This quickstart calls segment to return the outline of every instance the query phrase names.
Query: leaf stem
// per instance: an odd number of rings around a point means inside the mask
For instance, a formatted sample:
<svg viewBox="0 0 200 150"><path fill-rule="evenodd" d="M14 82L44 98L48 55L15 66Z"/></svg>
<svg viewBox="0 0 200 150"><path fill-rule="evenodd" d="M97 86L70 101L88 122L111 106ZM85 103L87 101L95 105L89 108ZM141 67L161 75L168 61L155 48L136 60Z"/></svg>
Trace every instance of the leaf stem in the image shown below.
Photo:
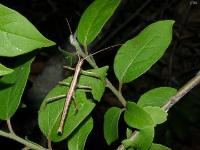
<svg viewBox="0 0 200 150"><path fill-rule="evenodd" d="M49 150L37 144L30 141L28 141L14 134L5 132L1 130L0 131L0 136L2 136L16 141L22 144L23 144L28 147L32 149L39 150Z"/></svg>
<svg viewBox="0 0 200 150"><path fill-rule="evenodd" d="M52 144L50 139L48 139L48 149L51 150L52 150Z"/></svg>
<svg viewBox="0 0 200 150"><path fill-rule="evenodd" d="M12 125L10 119L6 120L8 128L10 132L10 133L15 134L14 129L13 131Z"/></svg>
<svg viewBox="0 0 200 150"><path fill-rule="evenodd" d="M124 107L126 106L126 101L120 92L114 87L110 81L106 78L106 84L109 89L114 93L112 94L116 94L115 95Z"/></svg>

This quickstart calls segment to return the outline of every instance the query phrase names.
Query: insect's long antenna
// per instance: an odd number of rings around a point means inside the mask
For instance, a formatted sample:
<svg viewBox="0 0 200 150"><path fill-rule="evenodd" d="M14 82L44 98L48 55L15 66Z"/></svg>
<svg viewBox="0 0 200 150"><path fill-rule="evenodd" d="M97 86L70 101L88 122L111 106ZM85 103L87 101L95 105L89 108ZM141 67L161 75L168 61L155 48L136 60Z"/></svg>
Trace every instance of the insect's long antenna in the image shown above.
<svg viewBox="0 0 200 150"><path fill-rule="evenodd" d="M89 57L93 56L99 53L107 50L111 48L118 47L116 46L121 46L123 44L117 44L110 46L102 49L89 55L84 58L84 60L88 58Z"/></svg>
<svg viewBox="0 0 200 150"><path fill-rule="evenodd" d="M71 27L69 22L67 18L66 17L66 21L71 35L73 35Z"/></svg>

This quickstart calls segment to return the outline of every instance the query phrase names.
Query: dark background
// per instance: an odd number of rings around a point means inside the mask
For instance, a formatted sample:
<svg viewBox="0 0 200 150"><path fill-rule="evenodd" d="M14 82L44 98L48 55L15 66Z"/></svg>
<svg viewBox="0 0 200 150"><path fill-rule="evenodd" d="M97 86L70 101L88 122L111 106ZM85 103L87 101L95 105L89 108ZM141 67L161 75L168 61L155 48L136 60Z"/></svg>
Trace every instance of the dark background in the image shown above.
<svg viewBox="0 0 200 150"><path fill-rule="evenodd" d="M139 0L122 0L121 4L114 15L106 25L96 41L90 46L91 52L96 51L102 48L112 45L122 43L135 36L150 23L165 19L172 19L176 21L174 26L173 35L173 41L162 58L145 74L136 80L123 86L123 95L128 99L133 99L137 100L141 94L153 88L160 86L170 86L178 89L186 83L189 79L193 77L200 68L200 1L196 0ZM37 27L40 32L48 38L56 42L57 46L46 48L39 52L33 64L27 87L22 101L27 107L19 109L12 119L14 131L22 137L26 136L30 139L43 145L47 142L40 132L37 123L37 111L42 100L48 90L58 81L62 79L66 75L63 71L61 66L65 63L63 58L56 47L60 46L64 49L73 51L68 44L69 31L65 19L68 18L73 32L75 32L77 25L82 13L92 1L88 0L17 0L13 1L7 0L1 0L0 3L16 10L26 17ZM195 88L176 105L170 110L167 122L157 127L156 132L155 142L163 144L168 146L175 150L200 150L200 86ZM92 114L95 122L94 128L88 139L86 146L87 150L98 149L115 149L120 144L120 140L110 146L106 144L102 134L103 115L108 108L114 105L118 105L116 98L108 89L101 102L97 106ZM95 56L98 66L111 65L108 76L116 87L118 83L112 70L113 61L117 48L99 54ZM24 146L13 141L0 137L0 143L1 149L22 149ZM57 150L66 149L66 140L60 144L53 144L53 148ZM124 139L125 126L123 120L121 120L120 127L121 139ZM45 73L46 69L54 73L52 77ZM37 91L38 87L33 87L39 82L40 91ZM5 124L1 122L0 126L5 129ZM87 64L83 67L88 68ZM43 78L47 79L40 82Z"/></svg>

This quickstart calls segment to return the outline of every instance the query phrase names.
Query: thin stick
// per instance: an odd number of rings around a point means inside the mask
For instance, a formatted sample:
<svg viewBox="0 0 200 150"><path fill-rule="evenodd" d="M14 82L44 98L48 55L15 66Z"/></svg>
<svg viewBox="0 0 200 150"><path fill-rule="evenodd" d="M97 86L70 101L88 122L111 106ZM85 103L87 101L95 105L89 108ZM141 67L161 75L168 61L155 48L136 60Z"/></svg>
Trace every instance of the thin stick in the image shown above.
<svg viewBox="0 0 200 150"><path fill-rule="evenodd" d="M38 145L38 144L31 141L28 141L14 134L5 132L1 130L0 131L0 136L2 136L16 141L22 144L23 144L28 147L32 149L39 150L49 150L45 148L40 145Z"/></svg>
<svg viewBox="0 0 200 150"><path fill-rule="evenodd" d="M71 102L73 94L74 94L74 90L75 90L78 79L82 64L83 64L83 60L85 59L80 59L77 64L75 70L75 71L70 87L68 92L67 95L65 102L64 107L61 118L59 127L57 131L58 134L62 134L63 132L64 123L66 118L66 116L68 112L69 106Z"/></svg>
<svg viewBox="0 0 200 150"><path fill-rule="evenodd" d="M175 95L161 108L164 110L167 112L168 112L170 108L174 105L184 96L192 89L199 84L200 84L200 70L196 75L195 77L194 77L190 80L181 88L180 88L176 94L177 95Z"/></svg>
<svg viewBox="0 0 200 150"><path fill-rule="evenodd" d="M52 150L52 144L50 139L48 139L48 149L51 150Z"/></svg>

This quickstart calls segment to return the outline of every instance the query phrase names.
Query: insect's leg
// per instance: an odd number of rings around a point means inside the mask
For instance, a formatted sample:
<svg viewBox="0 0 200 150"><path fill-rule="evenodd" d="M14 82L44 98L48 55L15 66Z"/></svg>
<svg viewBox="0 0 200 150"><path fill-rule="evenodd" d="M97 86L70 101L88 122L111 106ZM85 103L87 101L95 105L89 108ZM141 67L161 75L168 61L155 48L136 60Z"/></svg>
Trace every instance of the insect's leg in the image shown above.
<svg viewBox="0 0 200 150"><path fill-rule="evenodd" d="M75 68L74 68L67 66L64 65L63 68L68 70L75 71Z"/></svg>
<svg viewBox="0 0 200 150"><path fill-rule="evenodd" d="M82 89L91 89L91 87L83 85L77 85L77 88ZM59 84L65 86L70 86L70 83L65 82L61 81L60 80Z"/></svg>
<svg viewBox="0 0 200 150"><path fill-rule="evenodd" d="M45 104L47 104L61 99L66 97L66 94L62 94L64 95L59 95L54 97L48 98L45 102Z"/></svg>
<svg viewBox="0 0 200 150"><path fill-rule="evenodd" d="M81 72L81 74L88 76L97 77L95 78L99 78L101 77L97 74L93 72L83 70L79 71ZM69 69L67 70L75 71L75 69L71 67L67 66L63 66L64 69Z"/></svg>
<svg viewBox="0 0 200 150"><path fill-rule="evenodd" d="M81 74L88 76L99 78L101 77L96 73L89 71L81 70Z"/></svg>
<svg viewBox="0 0 200 150"><path fill-rule="evenodd" d="M70 86L70 83L65 82L61 81L59 81L58 84L64 86Z"/></svg>
<svg viewBox="0 0 200 150"><path fill-rule="evenodd" d="M75 109L75 115L78 111L78 107L75 96L73 96L73 102Z"/></svg>

